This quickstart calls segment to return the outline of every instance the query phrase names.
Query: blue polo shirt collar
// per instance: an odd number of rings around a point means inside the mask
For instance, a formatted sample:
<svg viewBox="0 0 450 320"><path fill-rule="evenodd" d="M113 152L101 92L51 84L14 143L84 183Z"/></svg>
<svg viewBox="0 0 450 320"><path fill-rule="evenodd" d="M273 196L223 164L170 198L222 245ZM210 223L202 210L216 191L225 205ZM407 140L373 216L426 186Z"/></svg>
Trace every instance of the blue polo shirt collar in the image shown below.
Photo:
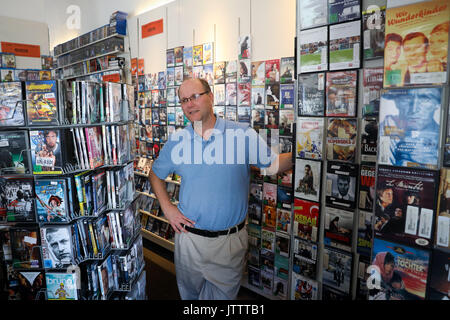
<svg viewBox="0 0 450 320"><path fill-rule="evenodd" d="M197 139L197 141L203 142L210 141L212 137L220 133L217 132L213 132L213 133L208 140L203 140L203 138L198 134L197 134L193 128L193 124L191 123L187 128L190 134L191 139ZM221 118L216 116L216 121L214 127L215 131L219 130L221 135L222 133L222 136L225 132L225 121Z"/></svg>

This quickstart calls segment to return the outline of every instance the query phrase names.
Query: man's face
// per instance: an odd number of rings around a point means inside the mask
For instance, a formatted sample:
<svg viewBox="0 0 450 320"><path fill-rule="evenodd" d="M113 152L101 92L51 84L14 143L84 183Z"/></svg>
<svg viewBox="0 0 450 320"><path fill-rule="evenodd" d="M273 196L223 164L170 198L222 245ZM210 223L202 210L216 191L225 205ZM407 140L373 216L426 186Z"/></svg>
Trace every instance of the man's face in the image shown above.
<svg viewBox="0 0 450 320"><path fill-rule="evenodd" d="M408 129L413 130L419 130L423 129L428 125L433 122L433 115L438 106L439 101L440 99L438 91L431 89L418 89L413 91L408 95L397 101L397 106L400 106L400 108L407 109L406 116L407 123ZM399 105L405 105L404 107Z"/></svg>
<svg viewBox="0 0 450 320"><path fill-rule="evenodd" d="M305 167L304 172L305 170L305 175L310 175L310 173L311 169L309 167Z"/></svg>
<svg viewBox="0 0 450 320"><path fill-rule="evenodd" d="M46 141L46 145L52 148L56 146L57 140L57 136L55 132L51 131L46 135L45 139Z"/></svg>
<svg viewBox="0 0 450 320"><path fill-rule="evenodd" d="M444 32L435 32L437 33L433 33L430 37L430 51L432 55L436 58L440 60L447 60L448 46L448 33Z"/></svg>
<svg viewBox="0 0 450 320"><path fill-rule="evenodd" d="M194 99L183 104L182 103L182 108L185 115L193 124L196 121L205 121L209 119L213 114L213 93L209 93L201 96L197 99ZM205 92L205 90L200 81L195 79L186 80L180 87L179 92L180 101L181 100L192 97L195 94L199 94Z"/></svg>
<svg viewBox="0 0 450 320"><path fill-rule="evenodd" d="M381 201L385 203L390 204L393 202L393 190L391 189L387 189L382 192L382 196L380 197Z"/></svg>
<svg viewBox="0 0 450 320"><path fill-rule="evenodd" d="M404 42L403 46L403 50L405 55L406 60L410 66L420 65L426 62L427 46L424 41L424 38L419 36Z"/></svg>
<svg viewBox="0 0 450 320"><path fill-rule="evenodd" d="M397 63L398 60L401 52L401 45L399 42L393 41L389 41L386 43L385 50L385 62L388 67L392 65L393 64Z"/></svg>
<svg viewBox="0 0 450 320"><path fill-rule="evenodd" d="M338 176L337 182L337 186L340 194L343 196L347 195L349 188L349 181L345 178L341 178L343 177Z"/></svg>
<svg viewBox="0 0 450 320"><path fill-rule="evenodd" d="M66 231L67 230L61 229L56 232L49 233L47 236L48 244L49 242L50 247L57 258L57 259L61 260L66 259L70 259L71 255L70 254L70 247L69 236Z"/></svg>

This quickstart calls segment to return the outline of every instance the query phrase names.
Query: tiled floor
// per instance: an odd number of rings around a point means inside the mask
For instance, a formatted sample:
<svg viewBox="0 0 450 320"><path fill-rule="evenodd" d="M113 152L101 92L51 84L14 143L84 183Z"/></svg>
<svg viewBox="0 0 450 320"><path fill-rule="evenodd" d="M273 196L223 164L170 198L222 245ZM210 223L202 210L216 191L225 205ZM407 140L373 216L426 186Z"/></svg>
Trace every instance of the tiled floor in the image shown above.
<svg viewBox="0 0 450 320"><path fill-rule="evenodd" d="M154 246L144 242L144 256L146 264L147 284L147 295L149 300L180 300L180 298L176 283L175 270L173 262L173 254ZM240 291L237 298L239 300L264 300L265 298L245 288L241 287Z"/></svg>

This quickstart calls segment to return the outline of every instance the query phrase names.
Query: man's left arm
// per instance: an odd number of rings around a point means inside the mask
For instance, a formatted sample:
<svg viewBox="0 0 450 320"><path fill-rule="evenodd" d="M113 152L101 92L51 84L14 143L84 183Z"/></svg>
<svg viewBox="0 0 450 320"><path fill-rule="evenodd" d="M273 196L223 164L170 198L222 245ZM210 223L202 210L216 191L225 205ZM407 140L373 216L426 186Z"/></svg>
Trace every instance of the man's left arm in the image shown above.
<svg viewBox="0 0 450 320"><path fill-rule="evenodd" d="M288 152L290 153L283 153L278 155L271 164L268 168L261 169L261 173L264 175L273 175L282 173L289 170L293 168L292 156L292 152Z"/></svg>

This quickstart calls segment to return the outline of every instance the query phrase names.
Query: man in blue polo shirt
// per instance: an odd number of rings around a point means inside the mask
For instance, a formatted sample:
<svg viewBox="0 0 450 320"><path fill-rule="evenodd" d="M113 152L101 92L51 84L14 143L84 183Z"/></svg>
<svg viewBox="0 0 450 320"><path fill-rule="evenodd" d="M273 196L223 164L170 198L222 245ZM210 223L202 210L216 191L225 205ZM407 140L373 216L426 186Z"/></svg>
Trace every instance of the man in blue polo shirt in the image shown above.
<svg viewBox="0 0 450 320"><path fill-rule="evenodd" d="M214 97L207 82L202 79L190 79L183 82L179 90L179 97L184 113L192 124L172 134L155 161L149 176L152 188L158 199L164 214L175 231L175 264L178 288L182 299L235 299L239 291L248 244L248 238L245 222L248 206L250 164L262 169L262 173L271 175L292 169L292 153L278 155L272 152L263 139L249 126L215 117L213 110ZM181 176L181 185L178 206L171 204L164 181L171 172Z"/></svg>

